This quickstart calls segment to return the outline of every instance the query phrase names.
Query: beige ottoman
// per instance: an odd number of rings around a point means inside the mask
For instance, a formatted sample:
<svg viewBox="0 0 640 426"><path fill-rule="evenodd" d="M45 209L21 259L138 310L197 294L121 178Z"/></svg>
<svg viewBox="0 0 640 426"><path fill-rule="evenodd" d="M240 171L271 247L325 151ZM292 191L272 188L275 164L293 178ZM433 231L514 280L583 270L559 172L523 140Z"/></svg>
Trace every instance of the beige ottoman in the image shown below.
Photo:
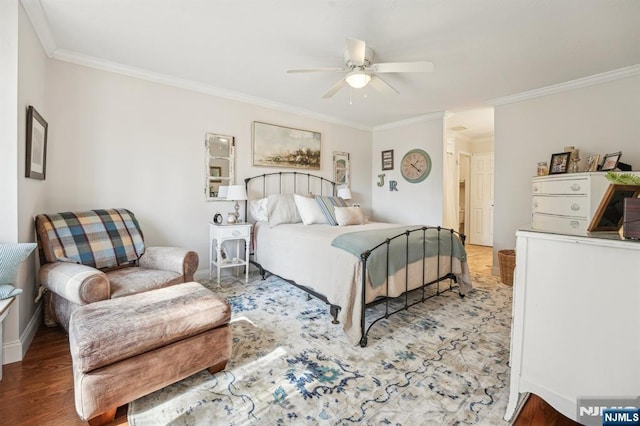
<svg viewBox="0 0 640 426"><path fill-rule="evenodd" d="M231 354L232 338L229 323L231 313L229 304L198 283L189 282L134 295L92 303L81 307L71 315L69 330L70 347L73 363L75 403L79 416L94 425L113 421L116 408L207 368L212 374L224 369Z"/></svg>

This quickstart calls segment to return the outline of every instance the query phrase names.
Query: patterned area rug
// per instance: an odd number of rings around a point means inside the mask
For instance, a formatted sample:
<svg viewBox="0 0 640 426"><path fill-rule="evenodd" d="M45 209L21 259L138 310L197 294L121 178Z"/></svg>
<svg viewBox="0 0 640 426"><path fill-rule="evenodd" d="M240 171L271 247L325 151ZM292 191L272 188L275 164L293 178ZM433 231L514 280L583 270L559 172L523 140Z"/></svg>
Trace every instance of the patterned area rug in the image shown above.
<svg viewBox="0 0 640 426"><path fill-rule="evenodd" d="M274 276L262 282L258 275L248 284L238 282L221 284L202 283L230 300L232 306L233 354L225 370L212 376L204 371L131 403L129 409L129 425L226 425L305 424L348 425L358 424L433 425L475 424L490 425L507 424L502 419L506 407L509 371L508 362L512 288L499 283L495 277L475 275L473 279L475 290L462 300L456 292L447 292L378 323L370 330L367 348L349 345L340 325L332 325L327 305L315 299L308 300L305 293Z"/></svg>

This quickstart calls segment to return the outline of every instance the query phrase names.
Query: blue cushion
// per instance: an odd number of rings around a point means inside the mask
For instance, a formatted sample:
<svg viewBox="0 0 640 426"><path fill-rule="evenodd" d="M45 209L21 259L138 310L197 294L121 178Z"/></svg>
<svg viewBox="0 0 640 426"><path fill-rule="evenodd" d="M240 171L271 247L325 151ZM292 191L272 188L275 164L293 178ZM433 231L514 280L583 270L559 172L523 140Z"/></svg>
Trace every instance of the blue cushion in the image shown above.
<svg viewBox="0 0 640 426"><path fill-rule="evenodd" d="M26 259L29 255L36 247L36 243L14 243L12 244L0 244L0 299L6 299L22 293L23 289L17 289L12 285L14 281L18 268L22 261Z"/></svg>
<svg viewBox="0 0 640 426"><path fill-rule="evenodd" d="M17 270L21 262L27 258L31 252L35 249L36 245L35 243L4 243L0 245L0 284L13 284Z"/></svg>
<svg viewBox="0 0 640 426"><path fill-rule="evenodd" d="M24 291L21 289L17 289L11 285L9 284L1 284L0 287L0 300L10 298L22 293Z"/></svg>

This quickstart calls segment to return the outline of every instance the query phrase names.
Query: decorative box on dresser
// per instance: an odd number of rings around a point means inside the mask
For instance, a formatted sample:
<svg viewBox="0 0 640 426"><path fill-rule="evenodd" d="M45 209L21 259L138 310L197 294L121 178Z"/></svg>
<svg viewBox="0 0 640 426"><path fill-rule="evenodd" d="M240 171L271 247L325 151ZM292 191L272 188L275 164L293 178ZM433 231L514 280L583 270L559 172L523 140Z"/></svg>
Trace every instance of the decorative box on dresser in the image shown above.
<svg viewBox="0 0 640 426"><path fill-rule="evenodd" d="M605 178L606 172L586 172L582 173L563 174L534 177L532 181L532 228L538 230L578 235L587 235L587 230L594 214L598 207L606 190L611 182ZM639 176L640 172L630 172Z"/></svg>
<svg viewBox="0 0 640 426"><path fill-rule="evenodd" d="M634 398L640 396L640 316L637 311L640 304L640 289L637 264L640 258L640 241L624 240L617 233L603 233L586 236L564 235L520 229L516 234L516 265L513 290L513 313L511 347L511 374L509 399L505 420L512 419L523 395L530 393L538 395L562 414L583 424L601 424L598 418L587 420L578 417L578 398Z"/></svg>

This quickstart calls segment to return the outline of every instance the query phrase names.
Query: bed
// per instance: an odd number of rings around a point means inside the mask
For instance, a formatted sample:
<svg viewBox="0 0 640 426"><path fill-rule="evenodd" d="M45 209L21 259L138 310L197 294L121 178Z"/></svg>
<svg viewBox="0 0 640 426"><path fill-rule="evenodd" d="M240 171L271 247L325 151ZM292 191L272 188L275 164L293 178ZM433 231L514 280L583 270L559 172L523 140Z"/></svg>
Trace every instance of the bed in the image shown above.
<svg viewBox="0 0 640 426"><path fill-rule="evenodd" d="M329 304L334 323L340 322L351 344L366 346L368 331L379 321L445 291L457 289L462 297L472 288L463 245L464 236L446 228L371 222L346 226L337 226L327 223L306 224L301 222L272 220L278 211L267 211L254 223L252 263L258 267L263 277L268 273L274 274ZM278 199L290 199L289 194L304 194L310 201L309 194L321 194L314 197L334 200L335 183L321 177L299 172L278 172L245 179L249 200L245 212L248 218L262 215L254 213L255 207L259 202L266 210L269 199L274 209ZM384 313L376 318L366 318L371 306L385 303ZM350 210L334 206L335 213Z"/></svg>

